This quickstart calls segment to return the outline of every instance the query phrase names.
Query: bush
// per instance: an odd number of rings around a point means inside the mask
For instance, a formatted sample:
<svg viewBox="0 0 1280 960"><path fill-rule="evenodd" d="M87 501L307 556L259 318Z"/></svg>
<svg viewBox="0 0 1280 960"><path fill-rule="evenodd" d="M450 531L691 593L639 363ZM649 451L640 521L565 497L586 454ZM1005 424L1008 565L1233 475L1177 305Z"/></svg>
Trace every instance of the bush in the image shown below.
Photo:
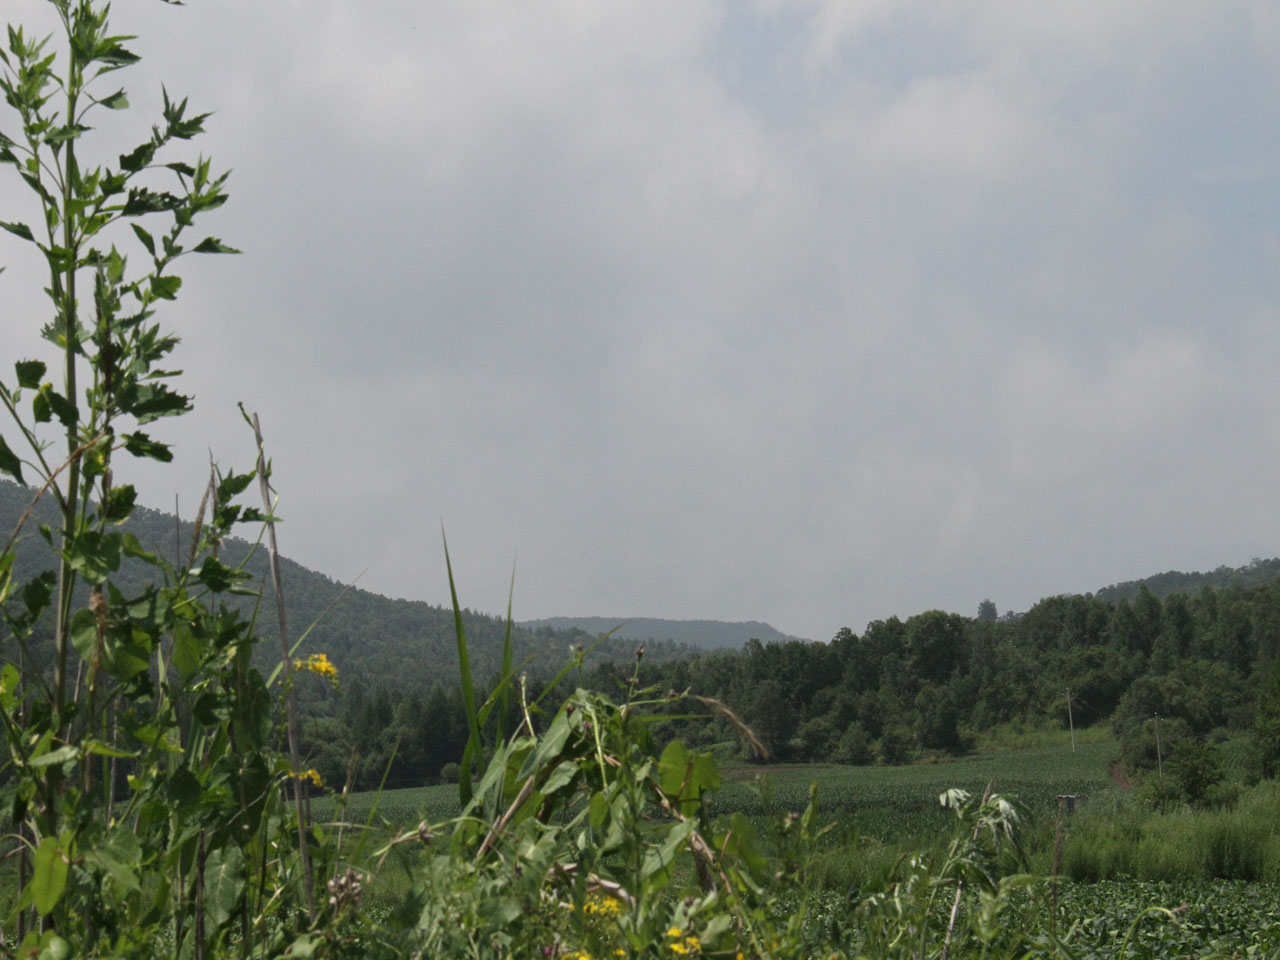
<svg viewBox="0 0 1280 960"><path fill-rule="evenodd" d="M458 783L460 776L460 765L456 762L450 762L443 765L440 771L440 779L442 783Z"/></svg>
<svg viewBox="0 0 1280 960"><path fill-rule="evenodd" d="M853 722L840 737L832 758L835 762L843 764L862 765L871 763L874 759L874 755L869 737L866 732L859 723Z"/></svg>

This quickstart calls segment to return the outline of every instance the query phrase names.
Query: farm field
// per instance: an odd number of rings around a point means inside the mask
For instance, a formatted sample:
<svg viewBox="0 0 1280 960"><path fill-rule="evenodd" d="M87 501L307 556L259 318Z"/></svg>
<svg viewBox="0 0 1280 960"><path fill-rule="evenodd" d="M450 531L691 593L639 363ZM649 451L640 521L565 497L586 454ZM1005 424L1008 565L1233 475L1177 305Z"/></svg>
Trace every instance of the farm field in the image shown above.
<svg viewBox="0 0 1280 960"><path fill-rule="evenodd" d="M721 765L722 787L711 797L711 808L716 815L740 812L753 817L768 815L773 810L802 809L808 801L809 783L817 782L821 818L836 819L861 834L885 841L900 841L932 835L950 824L937 802L939 793L957 787L979 795L990 782L995 792L1020 800L1037 820L1053 815L1060 794L1095 794L1110 787L1109 764L1119 749L1114 741L1079 745L1073 754L1069 746L1039 747L976 755L948 761L897 766L854 766L827 764ZM426 820L435 824L458 814L456 784L350 794L347 820L364 823L374 811L376 821L402 828ZM328 796L312 803L315 814L321 820L334 818L335 800Z"/></svg>
<svg viewBox="0 0 1280 960"><path fill-rule="evenodd" d="M1032 873L1049 874L1058 795L1082 795L1083 810L1096 798L1100 807L1110 809L1122 798L1108 771L1119 747L1114 741L1079 744L1074 754L1067 745L1005 750L947 761L898 766L779 765L723 765L721 787L710 799L716 816L741 812L760 825L777 813L805 807L811 781L818 785L820 819L836 825L816 862L808 909L811 922L836 924L849 931L848 948L857 951L856 923L848 923L864 891L892 868L900 855L937 845L955 825L950 814L938 805L938 794L955 786L979 794L987 788L1022 802L1032 819L1027 836ZM1128 878L1074 883L1064 877L1059 884L1056 932L1080 958L1192 956L1280 956L1280 886L1205 878L1160 882ZM347 821L383 823L403 829L424 820L438 824L458 813L456 784L350 795ZM318 799L314 809L320 821L334 817L334 798ZM1042 909L1045 898L1027 895L1027 910Z"/></svg>

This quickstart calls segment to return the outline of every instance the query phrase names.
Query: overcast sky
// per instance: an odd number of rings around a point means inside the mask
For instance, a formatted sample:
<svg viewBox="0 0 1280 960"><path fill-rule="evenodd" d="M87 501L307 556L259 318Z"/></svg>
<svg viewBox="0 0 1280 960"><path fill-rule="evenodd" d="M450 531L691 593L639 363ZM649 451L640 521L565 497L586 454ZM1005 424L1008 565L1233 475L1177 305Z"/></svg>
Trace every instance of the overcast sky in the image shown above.
<svg viewBox="0 0 1280 960"><path fill-rule="evenodd" d="M248 467L255 450L234 403L260 412L280 496L281 550L309 566L393 596L448 602L439 527L446 526L463 604L501 613L514 562L516 618L583 615L759 620L814 640L882 618L941 608L972 615L987 596L1003 611L1169 569L1206 569L1280 554L1280 14L1274 0L1076 0L1061 5L1010 0L737 0L469 2L358 0L116 0L114 22L144 62L118 74L135 108L102 115L80 150L110 163L155 123L161 85L215 115L192 146L232 170L229 205L197 224L245 253L185 261L179 302L160 316L184 337L177 357L197 412L154 431L179 444L176 468L119 468L151 507L194 513L210 448L224 467ZM50 355L32 333L46 318L40 273L15 237L0 238L0 358ZM0 175L0 220L31 216L20 183ZM7 19L47 25L46 3L5 3Z"/></svg>

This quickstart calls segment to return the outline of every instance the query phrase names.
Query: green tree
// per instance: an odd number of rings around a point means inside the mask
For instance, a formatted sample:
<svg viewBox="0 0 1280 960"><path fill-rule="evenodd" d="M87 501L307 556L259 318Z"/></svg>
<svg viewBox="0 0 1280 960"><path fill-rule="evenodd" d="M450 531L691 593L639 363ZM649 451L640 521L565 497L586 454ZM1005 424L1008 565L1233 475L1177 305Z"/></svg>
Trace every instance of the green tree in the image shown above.
<svg viewBox="0 0 1280 960"><path fill-rule="evenodd" d="M1254 725L1254 736L1256 741L1261 774L1268 779L1280 778L1280 659L1273 666L1268 679L1258 696Z"/></svg>

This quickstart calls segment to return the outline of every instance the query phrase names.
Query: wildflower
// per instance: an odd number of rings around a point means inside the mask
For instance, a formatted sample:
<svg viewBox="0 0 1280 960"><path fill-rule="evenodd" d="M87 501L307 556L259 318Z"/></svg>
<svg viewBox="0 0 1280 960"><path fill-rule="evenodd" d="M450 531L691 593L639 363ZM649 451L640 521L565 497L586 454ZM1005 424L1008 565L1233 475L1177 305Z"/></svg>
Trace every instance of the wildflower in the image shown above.
<svg viewBox="0 0 1280 960"><path fill-rule="evenodd" d="M622 909L620 904L616 899L597 896L592 896L585 902L583 907L584 913L591 915L614 916L620 914Z"/></svg>
<svg viewBox="0 0 1280 960"><path fill-rule="evenodd" d="M688 955L700 953L701 945L699 938L692 934L685 936L680 928L673 926L667 932L667 936L672 938L673 942L669 944L669 950L678 955Z"/></svg>
<svg viewBox="0 0 1280 960"><path fill-rule="evenodd" d="M317 787L323 786L322 778L319 772L314 768L310 768L300 772L294 772L290 775L300 781L305 780L309 780Z"/></svg>
<svg viewBox="0 0 1280 960"><path fill-rule="evenodd" d="M315 653L304 659L295 659L292 664L296 670L313 672L327 679L336 680L338 676L338 670L329 660L325 653Z"/></svg>

